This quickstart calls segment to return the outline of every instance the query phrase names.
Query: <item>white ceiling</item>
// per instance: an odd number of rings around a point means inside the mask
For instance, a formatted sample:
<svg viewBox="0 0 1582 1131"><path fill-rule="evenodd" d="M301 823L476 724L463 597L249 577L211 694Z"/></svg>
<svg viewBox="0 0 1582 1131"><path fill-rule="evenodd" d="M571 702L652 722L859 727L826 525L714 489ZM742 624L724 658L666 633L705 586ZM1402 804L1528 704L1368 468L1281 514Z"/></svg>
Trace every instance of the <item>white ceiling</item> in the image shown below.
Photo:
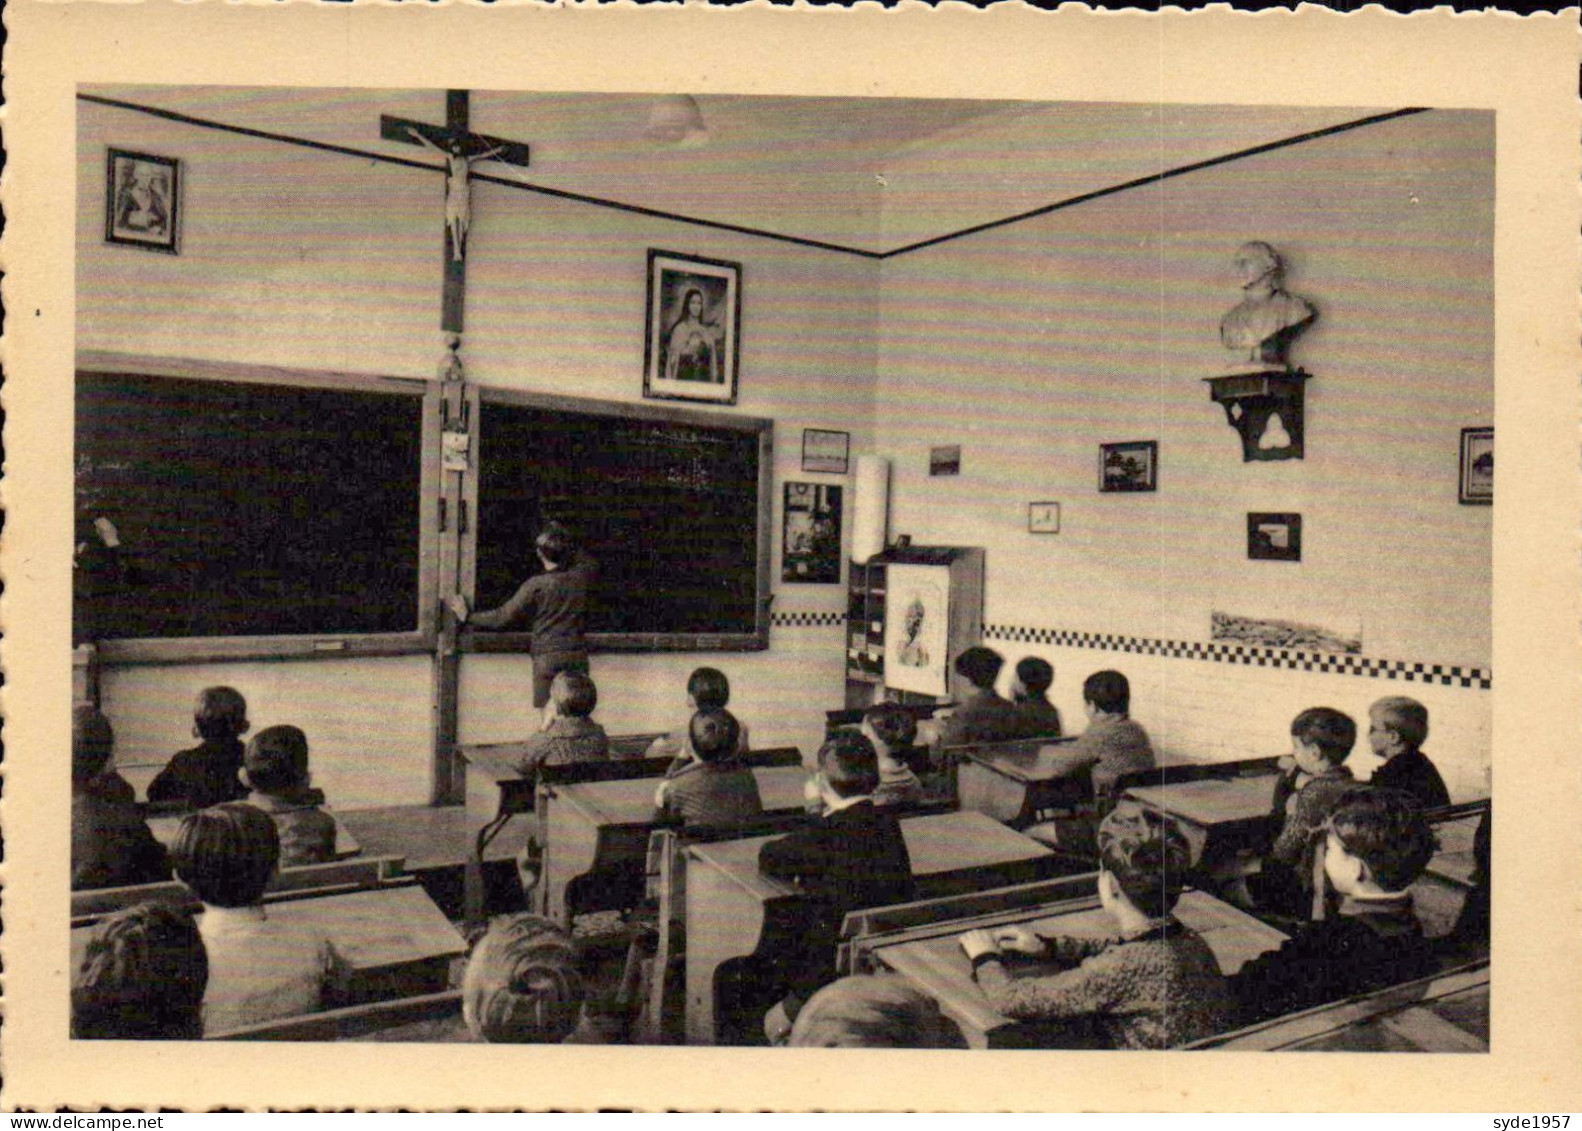
<svg viewBox="0 0 1582 1131"><path fill-rule="evenodd" d="M698 95L709 138L698 148L673 148L644 137L653 95L479 91L471 96L473 130L530 144L533 164L526 171L481 164L477 171L621 203L872 251L889 250L1176 168L1368 116L1379 109L1348 107L1218 106ZM411 159L430 159L414 147L379 139L381 113L443 123L444 91L119 86L84 88L86 92L234 125Z"/></svg>

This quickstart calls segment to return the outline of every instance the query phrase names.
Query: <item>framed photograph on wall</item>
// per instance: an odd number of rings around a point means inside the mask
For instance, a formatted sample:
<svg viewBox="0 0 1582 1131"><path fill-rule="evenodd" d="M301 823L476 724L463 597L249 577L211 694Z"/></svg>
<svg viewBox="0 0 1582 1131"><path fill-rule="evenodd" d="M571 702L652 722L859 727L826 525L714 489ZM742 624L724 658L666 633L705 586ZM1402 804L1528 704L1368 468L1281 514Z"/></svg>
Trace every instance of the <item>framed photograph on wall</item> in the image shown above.
<svg viewBox="0 0 1582 1131"><path fill-rule="evenodd" d="M1458 500L1461 505L1492 505L1494 465L1494 430L1491 426L1461 429L1459 490Z"/></svg>
<svg viewBox="0 0 1582 1131"><path fill-rule="evenodd" d="M670 399L727 404L736 404L738 392L741 264L649 249L643 396L654 399Z"/></svg>
<svg viewBox="0 0 1582 1131"><path fill-rule="evenodd" d="M947 445L931 447L930 456L929 473L931 477L959 475L961 470L961 445Z"/></svg>
<svg viewBox="0 0 1582 1131"><path fill-rule="evenodd" d="M1302 515L1293 513L1259 513L1247 514L1248 558L1256 560L1289 561L1301 561Z"/></svg>
<svg viewBox="0 0 1582 1131"><path fill-rule="evenodd" d="M105 242L138 247L170 254L179 254L180 160L109 147L107 156Z"/></svg>
<svg viewBox="0 0 1582 1131"><path fill-rule="evenodd" d="M1029 533L1050 534L1058 533L1060 528L1060 506L1059 502L1045 501L1028 503L1028 529Z"/></svg>
<svg viewBox="0 0 1582 1131"><path fill-rule="evenodd" d="M790 583L838 584L840 580L841 545L842 491L840 486L788 481L784 486L784 506L782 552L782 581Z"/></svg>
<svg viewBox="0 0 1582 1131"><path fill-rule="evenodd" d="M1157 490L1158 441L1133 441L1100 445L1099 476L1100 493L1133 492L1149 492Z"/></svg>
<svg viewBox="0 0 1582 1131"><path fill-rule="evenodd" d="M805 428L803 432L802 471L812 473L846 474L849 469L850 432Z"/></svg>

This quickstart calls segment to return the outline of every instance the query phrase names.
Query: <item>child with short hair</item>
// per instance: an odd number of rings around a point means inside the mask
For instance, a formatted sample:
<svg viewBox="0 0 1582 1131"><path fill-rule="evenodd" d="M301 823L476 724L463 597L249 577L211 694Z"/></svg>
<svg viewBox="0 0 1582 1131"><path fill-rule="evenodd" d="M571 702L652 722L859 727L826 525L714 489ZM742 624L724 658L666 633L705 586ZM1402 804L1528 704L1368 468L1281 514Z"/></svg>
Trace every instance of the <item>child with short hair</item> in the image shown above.
<svg viewBox="0 0 1582 1131"><path fill-rule="evenodd" d="M561 1043L577 1026L585 993L573 938L556 923L528 913L496 917L474 946L466 966L461 993L464 1021L475 1038L492 1043Z"/></svg>
<svg viewBox="0 0 1582 1131"><path fill-rule="evenodd" d="M1273 797L1272 816L1283 824L1265 862L1264 899L1274 907L1305 917L1308 910L1300 897L1312 895L1316 836L1343 797L1355 788L1353 777L1344 764L1356 741L1356 725L1348 715L1325 706L1302 710L1291 723L1292 765L1277 781Z"/></svg>
<svg viewBox="0 0 1582 1131"><path fill-rule="evenodd" d="M1376 787L1401 790L1416 798L1418 805L1426 810L1450 805L1450 796L1440 773L1420 748L1428 736L1429 724L1427 708L1416 700L1399 695L1378 699L1369 709L1369 741L1374 754L1385 761L1372 775L1369 782Z"/></svg>
<svg viewBox="0 0 1582 1131"><path fill-rule="evenodd" d="M1053 682L1055 672L1052 665L1038 656L1026 656L1016 664L1011 690L1017 722L1018 737L1035 738L1059 738L1063 732L1059 711L1049 701L1047 693Z"/></svg>
<svg viewBox="0 0 1582 1131"><path fill-rule="evenodd" d="M791 1047L835 1048L967 1048L967 1044L957 1024L943 1014L937 1001L897 974L864 974L845 977L818 990L799 1013L787 1044Z"/></svg>
<svg viewBox="0 0 1582 1131"><path fill-rule="evenodd" d="M1083 697L1089 725L1070 747L1066 757L1074 767L1089 766L1095 797L1110 799L1120 776L1154 768L1156 761L1147 732L1129 716L1130 688L1126 675L1114 670L1102 670L1089 675L1084 682Z"/></svg>
<svg viewBox="0 0 1582 1131"><path fill-rule="evenodd" d="M283 725L264 729L247 744L244 757L244 775L252 790L247 800L272 818L280 838L280 867L285 868L335 860L336 821L318 807L326 801L322 791L312 787L308 764L309 750L304 732L295 726Z"/></svg>
<svg viewBox="0 0 1582 1131"><path fill-rule="evenodd" d="M148 902L120 910L104 918L94 930L71 992L71 1036L80 1039L197 1039L203 1035L201 1006L208 980L208 962L203 942L191 912L172 903Z"/></svg>
<svg viewBox="0 0 1582 1131"><path fill-rule="evenodd" d="M108 720L92 706L79 706L73 709L71 836L71 890L124 886L168 880L170 873L166 855L136 808L133 788L109 766L114 745L114 733Z"/></svg>
<svg viewBox="0 0 1582 1131"><path fill-rule="evenodd" d="M308 926L271 918L261 900L277 868L280 846L274 822L262 811L247 803L229 802L185 816L171 848L177 875L205 906L198 923L209 961L209 980L204 999L204 1029L209 1034L318 1010L338 994L347 968L326 935Z"/></svg>
<svg viewBox="0 0 1582 1131"><path fill-rule="evenodd" d="M910 901L914 889L910 859L899 824L892 812L875 807L873 795L879 784L878 757L872 742L860 732L840 729L819 747L817 780L826 812L812 827L768 842L760 851L759 866L764 874L800 884L807 902L795 951L778 956L777 985L784 996L765 1019L764 1030L772 1043L783 1043L804 1002L835 977L835 950L843 917L853 909Z"/></svg>
<svg viewBox="0 0 1582 1131"><path fill-rule="evenodd" d="M1015 711L1011 703L997 694L995 684L1005 659L998 652L983 646L974 646L966 649L957 657L954 666L956 672L967 680L972 690L941 726L937 748L946 748L975 743L989 743L1008 740L1017 736Z"/></svg>
<svg viewBox="0 0 1582 1131"><path fill-rule="evenodd" d="M917 733L916 717L897 704L885 702L868 707L863 714L860 730L874 746L878 761L879 783L873 794L876 806L906 806L926 803L929 799L928 792L910 762L920 755L926 766L926 750L914 746Z"/></svg>
<svg viewBox="0 0 1582 1131"><path fill-rule="evenodd" d="M740 746L740 728L734 716L722 709L697 710L689 725L689 741L694 756L660 784L655 800L661 819L679 820L689 827L720 827L743 824L762 815L763 809L756 777L736 756Z"/></svg>
<svg viewBox="0 0 1582 1131"><path fill-rule="evenodd" d="M724 672L716 668L704 666L694 670L689 677L687 685L687 699L690 712L688 722L668 734L655 739L647 751L646 757L670 757L677 761L666 773L674 774L694 759L695 752L690 741L691 721L699 711L725 710L731 697L730 682ZM750 748L747 726L738 719L739 739L738 754L746 754Z"/></svg>
<svg viewBox="0 0 1582 1131"><path fill-rule="evenodd" d="M1009 1017L1026 1020L1096 1018L1116 1048L1163 1049L1202 1038L1231 1027L1232 1001L1217 961L1205 941L1170 915L1183 889L1191 852L1183 835L1164 816L1140 807L1113 810L1099 828L1100 869L1097 886L1101 903L1120 929L1116 935L1101 939L1040 936L1021 926L969 931L961 937L961 946L973 963L974 976L995 1010ZM1004 968L1007 955L1080 964L1052 975L1012 978Z"/></svg>
<svg viewBox="0 0 1582 1131"><path fill-rule="evenodd" d="M217 686L204 689L198 696L194 712L193 736L202 740L199 746L178 752L148 786L149 802L181 803L192 808L201 808L246 797L248 790L239 777L245 751L239 737L249 730L246 701L241 694L231 687Z"/></svg>
<svg viewBox="0 0 1582 1131"><path fill-rule="evenodd" d="M525 776L533 775L541 766L553 766L607 760L610 755L608 736L602 727L590 717L598 702L597 688L588 674L578 671L563 671L555 676L550 688L550 701L545 711L543 729L526 740L516 769Z"/></svg>
<svg viewBox="0 0 1582 1131"><path fill-rule="evenodd" d="M1342 898L1337 915L1303 927L1278 949L1248 962L1230 982L1246 1022L1281 1015L1428 976L1436 964L1413 911L1410 887L1425 869L1434 851L1432 831L1411 797L1398 791L1355 786L1334 810L1324 829L1323 860L1325 875Z"/></svg>

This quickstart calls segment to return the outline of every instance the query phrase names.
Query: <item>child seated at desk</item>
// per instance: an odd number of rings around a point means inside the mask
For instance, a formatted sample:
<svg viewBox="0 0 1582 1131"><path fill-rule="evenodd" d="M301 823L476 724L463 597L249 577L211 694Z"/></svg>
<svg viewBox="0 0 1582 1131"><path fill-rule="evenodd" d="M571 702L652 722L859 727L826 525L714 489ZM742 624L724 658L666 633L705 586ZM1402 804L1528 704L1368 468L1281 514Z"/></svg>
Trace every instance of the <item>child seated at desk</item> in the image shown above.
<svg viewBox="0 0 1582 1131"><path fill-rule="evenodd" d="M914 896L911 863L900 827L892 812L875 807L873 794L879 783L878 760L873 744L862 733L841 729L820 746L817 779L826 814L812 827L766 843L759 854L759 869L766 875L799 883L807 900L796 952L779 957L779 980L785 996L765 1017L764 1029L772 1044L783 1044L800 1009L817 989L835 979L835 947L843 919L851 910L908 901Z"/></svg>
<svg viewBox="0 0 1582 1131"><path fill-rule="evenodd" d="M863 714L860 730L874 746L878 762L879 784L873 795L875 806L907 806L928 802L929 795L915 768L918 764L927 769L927 750L914 745L917 734L916 718L896 703L879 703L867 708Z"/></svg>
<svg viewBox="0 0 1582 1131"><path fill-rule="evenodd" d="M208 962L202 938L190 912L171 903L148 902L120 910L101 921L90 940L71 993L71 1036L80 1039L198 1039L203 1033L201 1006L208 979Z"/></svg>
<svg viewBox="0 0 1582 1131"><path fill-rule="evenodd" d="M589 675L579 671L562 671L555 676L550 688L550 701L545 710L543 729L526 740L516 769L525 776L531 776L541 767L607 760L610 755L608 736L602 727L590 718L597 704L597 688Z"/></svg>
<svg viewBox="0 0 1582 1131"><path fill-rule="evenodd" d="M323 792L312 787L308 764L308 744L304 733L296 726L275 726L263 730L248 743L244 757L244 774L252 790L248 801L273 819L280 839L280 868L332 861L335 857L336 825L333 817L318 808L325 800Z"/></svg>
<svg viewBox="0 0 1582 1131"><path fill-rule="evenodd" d="M689 743L693 756L662 781L654 798L661 819L679 820L689 827L719 827L745 824L763 814L761 798L753 771L739 760L740 728L734 716L721 708L696 711L689 726Z"/></svg>
<svg viewBox="0 0 1582 1131"><path fill-rule="evenodd" d="M1074 769L1089 767L1095 797L1103 801L1112 800L1118 778L1130 773L1155 768L1156 761L1147 732L1129 717L1130 689L1127 677L1114 669L1090 673L1083 686L1084 707L1090 724L1070 747L1067 755Z"/></svg>
<svg viewBox="0 0 1582 1131"><path fill-rule="evenodd" d="M204 999L204 1027L207 1034L315 1011L338 993L347 973L344 963L325 934L300 924L271 919L261 899L276 870L280 849L275 823L264 812L246 803L233 802L192 813L183 819L171 849L177 875L205 906L198 925L208 956L209 980Z"/></svg>
<svg viewBox="0 0 1582 1131"><path fill-rule="evenodd" d="M474 1039L492 1043L561 1043L577 1026L585 993L574 942L569 934L553 922L527 913L496 917L472 949L463 978L462 995L463 1018Z"/></svg>
<svg viewBox="0 0 1582 1131"><path fill-rule="evenodd" d="M1230 982L1246 1022L1294 1012L1353 995L1371 992L1432 974L1435 963L1413 910L1409 889L1426 867L1434 849L1432 831L1411 797L1393 789L1355 788L1341 802L1327 822L1323 861L1325 877L1341 896L1338 915L1305 926L1278 949L1247 963Z"/></svg>
<svg viewBox="0 0 1582 1131"><path fill-rule="evenodd" d="M1438 770L1420 749L1429 734L1428 710L1420 702L1406 697L1392 696L1377 700L1369 709L1369 740L1373 753L1385 762L1371 775L1370 784L1382 788L1401 790L1416 798L1418 805L1425 810L1450 805L1448 790Z"/></svg>
<svg viewBox="0 0 1582 1131"><path fill-rule="evenodd" d="M1320 707L1303 710L1291 723L1292 763L1277 781L1273 796L1272 816L1283 824L1266 860L1260 883L1260 899L1272 908L1306 917L1312 896L1316 846L1315 837L1343 798L1357 787L1345 763L1356 741L1356 725L1349 716L1332 708Z"/></svg>
<svg viewBox="0 0 1582 1131"><path fill-rule="evenodd" d="M1057 738L1063 734L1060 714L1047 698L1047 692L1052 685L1055 673L1051 664L1039 657L1029 656L1017 662L1011 687L1012 701L1015 711L1017 737L1036 738Z"/></svg>
<svg viewBox="0 0 1582 1131"><path fill-rule="evenodd" d="M956 1023L944 1015L936 1001L899 976L888 974L848 976L826 986L815 993L798 1015L788 1041L789 1047L844 1048L967 1048L967 1043Z"/></svg>
<svg viewBox="0 0 1582 1131"><path fill-rule="evenodd" d="M712 667L699 667L692 672L687 682L687 699L691 713L688 723L653 741L646 753L646 757L672 757L678 763L668 772L673 773L692 760L695 753L690 736L691 721L699 711L722 711L727 707L731 693L728 679L722 671ZM747 725L737 720L739 731L739 747L736 753L745 754L750 750Z"/></svg>
<svg viewBox="0 0 1582 1131"><path fill-rule="evenodd" d="M1199 936L1171 916L1191 861L1188 843L1168 819L1147 809L1117 809L1099 826L1099 900L1119 928L1117 935L1102 939L1042 937L1021 926L969 931L960 942L973 964L974 976L993 1007L1008 1017L1026 1020L1097 1018L1116 1048L1162 1049L1206 1037L1231 1027L1232 1000L1214 954ZM1048 976L1010 977L1003 961L1009 955L1081 964Z"/></svg>
<svg viewBox="0 0 1582 1131"><path fill-rule="evenodd" d="M168 880L170 873L165 851L155 839L135 805L133 787L109 766L115 738L109 721L93 707L78 706L73 711L72 752L71 861L72 890L125 886Z"/></svg>
<svg viewBox="0 0 1582 1131"><path fill-rule="evenodd" d="M974 646L963 651L955 660L954 670L971 684L973 690L940 727L937 748L941 749L976 743L991 743L1017 738L1017 716L1012 704L997 694L995 684L1004 661L998 651L982 646Z"/></svg>
<svg viewBox="0 0 1582 1131"><path fill-rule="evenodd" d="M193 735L202 740L199 746L178 752L148 786L149 802L177 803L196 809L244 798L248 791L238 776L243 764L244 752L240 738L249 728L245 698L232 687L218 686L204 689L198 696L194 713Z"/></svg>

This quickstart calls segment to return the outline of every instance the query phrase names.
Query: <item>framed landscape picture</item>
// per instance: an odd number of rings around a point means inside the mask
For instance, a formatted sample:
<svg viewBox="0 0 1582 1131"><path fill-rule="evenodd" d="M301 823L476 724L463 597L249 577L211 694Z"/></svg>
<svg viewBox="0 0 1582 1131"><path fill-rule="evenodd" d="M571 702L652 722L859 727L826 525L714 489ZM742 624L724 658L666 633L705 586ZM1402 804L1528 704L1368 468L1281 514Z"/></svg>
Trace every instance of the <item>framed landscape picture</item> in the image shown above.
<svg viewBox="0 0 1582 1131"><path fill-rule="evenodd" d="M1247 517L1248 557L1255 560L1301 561L1302 518L1298 513L1249 513Z"/></svg>
<svg viewBox="0 0 1582 1131"><path fill-rule="evenodd" d="M802 471L814 473L846 474L849 469L850 432L805 428L803 432Z"/></svg>
<svg viewBox="0 0 1582 1131"><path fill-rule="evenodd" d="M738 393L741 265L736 263L685 256L655 249L648 250L648 271L643 396L650 398L735 404Z"/></svg>
<svg viewBox="0 0 1582 1131"><path fill-rule="evenodd" d="M1100 493L1131 492L1149 492L1157 490L1158 441L1133 441L1100 445L1099 486Z"/></svg>
<svg viewBox="0 0 1582 1131"><path fill-rule="evenodd" d="M1459 490L1458 501L1463 505L1492 505L1494 465L1494 430L1491 426L1461 429Z"/></svg>
<svg viewBox="0 0 1582 1131"><path fill-rule="evenodd" d="M138 247L178 255L180 164L179 159L110 148L107 155L105 242Z"/></svg>

